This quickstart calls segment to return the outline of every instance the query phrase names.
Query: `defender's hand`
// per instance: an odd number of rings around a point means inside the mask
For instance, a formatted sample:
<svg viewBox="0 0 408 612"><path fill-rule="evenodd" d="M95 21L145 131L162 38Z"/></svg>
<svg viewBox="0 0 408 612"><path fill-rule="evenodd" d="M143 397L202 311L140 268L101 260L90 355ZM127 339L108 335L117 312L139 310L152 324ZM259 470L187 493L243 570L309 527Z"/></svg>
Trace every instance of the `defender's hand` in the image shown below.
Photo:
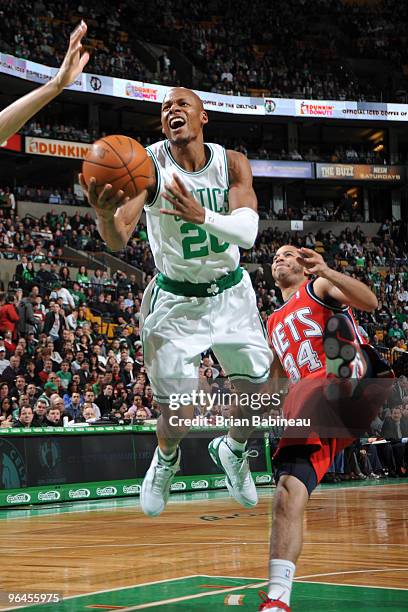
<svg viewBox="0 0 408 612"><path fill-rule="evenodd" d="M322 256L318 253L310 249L302 247L304 248L299 249L299 254L296 261L300 264L311 274L324 278L330 269L327 265Z"/></svg>
<svg viewBox="0 0 408 612"><path fill-rule="evenodd" d="M166 215L179 216L184 220L196 224L202 224L205 220L205 210L201 204L192 196L178 176L174 174L172 183L165 185L166 192L161 195L169 202L170 202L174 208L172 209L161 209L160 212Z"/></svg>
<svg viewBox="0 0 408 612"><path fill-rule="evenodd" d="M61 90L73 83L80 73L81 74L90 57L89 51L84 51L81 42L87 31L87 24L82 20L75 30L71 33L69 46L67 52L59 70L53 80Z"/></svg>
<svg viewBox="0 0 408 612"><path fill-rule="evenodd" d="M91 177L89 185L86 184L82 172L79 176L79 181L82 189L89 203L94 209L98 216L107 220L112 219L118 209L131 198L125 196L122 190L112 193L112 185L106 184L98 197L96 190L96 179Z"/></svg>

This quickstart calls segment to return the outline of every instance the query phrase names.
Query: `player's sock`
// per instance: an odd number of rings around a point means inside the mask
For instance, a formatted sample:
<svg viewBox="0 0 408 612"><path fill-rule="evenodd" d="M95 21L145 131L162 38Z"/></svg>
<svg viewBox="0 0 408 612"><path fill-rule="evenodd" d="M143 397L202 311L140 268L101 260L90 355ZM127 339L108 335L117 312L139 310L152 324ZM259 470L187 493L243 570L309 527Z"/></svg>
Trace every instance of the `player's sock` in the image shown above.
<svg viewBox="0 0 408 612"><path fill-rule="evenodd" d="M229 433L226 437L226 443L229 447L235 454L239 454L239 455L245 451L246 446L247 442L246 441L242 443L237 441L230 437Z"/></svg>
<svg viewBox="0 0 408 612"><path fill-rule="evenodd" d="M177 448L171 453L170 454L166 454L159 448L158 454L159 458L159 462L163 465L169 466L174 465L177 460L177 456L178 456L177 452Z"/></svg>
<svg viewBox="0 0 408 612"><path fill-rule="evenodd" d="M271 559L269 566L269 576L268 595L271 600L276 599L281 601L289 606L290 604L290 600L293 580L296 568L295 564L289 560L275 559Z"/></svg>

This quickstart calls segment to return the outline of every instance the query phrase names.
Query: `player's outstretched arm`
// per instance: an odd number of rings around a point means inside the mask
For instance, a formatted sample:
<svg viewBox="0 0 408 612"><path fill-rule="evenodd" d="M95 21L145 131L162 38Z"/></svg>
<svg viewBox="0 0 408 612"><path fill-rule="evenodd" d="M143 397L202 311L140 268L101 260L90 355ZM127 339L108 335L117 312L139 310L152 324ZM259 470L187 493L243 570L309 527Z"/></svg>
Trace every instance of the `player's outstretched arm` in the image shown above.
<svg viewBox="0 0 408 612"><path fill-rule="evenodd" d="M108 246L114 251L118 251L124 248L132 235L137 224L140 218L145 204L149 198L149 192L147 189L143 191L134 198L125 197L124 192L120 190L112 194L112 185L106 184L99 196L96 192L96 180L92 177L88 186L82 174L79 174L79 181L83 191L89 202L96 212L98 230L101 236Z"/></svg>
<svg viewBox="0 0 408 612"><path fill-rule="evenodd" d="M360 281L348 275L335 271L328 266L320 254L310 249L304 248L300 248L297 260L309 273L318 276L314 284L314 289L317 296L323 299L330 298L336 300L338 303L354 307L360 310L371 312L377 308L378 304L375 294L371 291L369 287Z"/></svg>
<svg viewBox="0 0 408 612"><path fill-rule="evenodd" d="M170 209L160 209L162 214L177 216L188 222L202 225L210 233L218 238L246 249L251 248L254 244L257 236L259 218L257 212L257 199L252 186L252 172L247 158L240 153L233 151L227 151L230 183L229 198L230 215L223 215L205 208L194 198L177 175L173 175L173 181L165 186L166 192L161 195L174 207Z"/></svg>
<svg viewBox="0 0 408 612"><path fill-rule="evenodd" d="M83 50L81 41L87 30L86 24L82 21L76 29L72 32L68 50L61 66L57 74L47 83L26 95L21 98L3 110L0 114L0 143L5 141L16 132L34 115L58 95L77 78L84 68L89 59L89 53Z"/></svg>

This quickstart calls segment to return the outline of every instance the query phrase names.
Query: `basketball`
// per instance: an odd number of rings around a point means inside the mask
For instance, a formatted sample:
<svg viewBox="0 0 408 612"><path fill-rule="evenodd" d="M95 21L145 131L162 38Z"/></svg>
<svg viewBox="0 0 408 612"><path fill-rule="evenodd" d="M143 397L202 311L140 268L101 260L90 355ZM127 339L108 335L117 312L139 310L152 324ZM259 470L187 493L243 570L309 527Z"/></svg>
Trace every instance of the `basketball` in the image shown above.
<svg viewBox="0 0 408 612"><path fill-rule="evenodd" d="M105 184L110 183L115 193L122 189L127 197L133 198L146 188L154 172L151 160L144 147L132 138L121 135L111 135L98 140L93 144L84 161L82 169L85 181L88 185L92 176L96 178L96 190L99 196Z"/></svg>

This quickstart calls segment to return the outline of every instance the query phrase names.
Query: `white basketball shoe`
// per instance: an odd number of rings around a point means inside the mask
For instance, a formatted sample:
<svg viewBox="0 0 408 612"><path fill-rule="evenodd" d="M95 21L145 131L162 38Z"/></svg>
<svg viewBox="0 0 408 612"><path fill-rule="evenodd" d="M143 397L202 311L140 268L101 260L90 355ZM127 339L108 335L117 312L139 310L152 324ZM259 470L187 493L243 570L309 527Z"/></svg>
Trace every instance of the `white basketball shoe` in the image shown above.
<svg viewBox="0 0 408 612"><path fill-rule="evenodd" d="M175 475L179 470L180 466L181 452L178 447L174 463L170 464L160 459L159 454L159 449L156 448L151 464L144 478L142 485L140 499L141 506L144 513L149 516L158 516L164 509L167 503L170 493L171 483Z"/></svg>
<svg viewBox="0 0 408 612"><path fill-rule="evenodd" d="M255 457L259 453L255 450L241 452L233 451L228 445L226 436L213 439L210 443L208 447L210 455L216 465L222 469L226 475L226 485L230 494L238 503L247 508L255 506L258 501L257 493L254 481L250 471L248 457Z"/></svg>

